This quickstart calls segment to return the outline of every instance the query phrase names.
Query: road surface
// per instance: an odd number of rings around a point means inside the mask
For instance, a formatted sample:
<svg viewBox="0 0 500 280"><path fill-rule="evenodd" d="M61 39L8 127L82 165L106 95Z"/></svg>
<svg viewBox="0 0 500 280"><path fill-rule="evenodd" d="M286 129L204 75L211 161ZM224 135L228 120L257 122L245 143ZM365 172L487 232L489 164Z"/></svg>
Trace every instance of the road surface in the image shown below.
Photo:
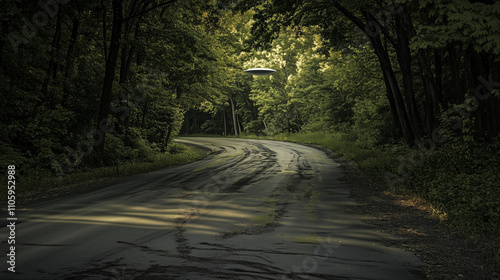
<svg viewBox="0 0 500 280"><path fill-rule="evenodd" d="M178 141L202 146L212 151L208 157L192 163L125 178L89 193L38 204L19 215L16 227L16 274L9 272L4 260L0 279L336 279L424 279L423 264L410 252L387 245L387 236L363 221L362 217L352 211L355 202L351 199L338 164L318 149L297 144L273 141L236 139L198 138L179 138ZM4 226L0 231L3 252L7 252L8 229Z"/></svg>

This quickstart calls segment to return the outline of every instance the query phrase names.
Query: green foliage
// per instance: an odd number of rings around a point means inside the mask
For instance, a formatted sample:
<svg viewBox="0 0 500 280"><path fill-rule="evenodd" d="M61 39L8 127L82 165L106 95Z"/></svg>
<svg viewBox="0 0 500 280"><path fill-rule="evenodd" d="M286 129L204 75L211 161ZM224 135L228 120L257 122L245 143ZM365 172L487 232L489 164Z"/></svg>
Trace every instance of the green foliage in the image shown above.
<svg viewBox="0 0 500 280"><path fill-rule="evenodd" d="M29 18L41 9L37 2L29 3L10 0L2 2L0 32L3 39L0 44L0 163L6 165L14 164L28 177L35 179L54 176L53 171L60 173L73 173L95 167L101 164L115 166L131 162L152 162L166 152L183 153L183 149L176 145L171 146L170 140L180 131L185 112L193 108L202 108L209 111L227 100L220 89L228 85L223 70L226 66L222 37L227 33L219 34L218 14L212 1L200 0L163 5L123 21L118 61L116 69L107 131L104 144L97 120L100 109L104 72L108 64L110 35L112 31L110 4L106 1L69 2L59 9L60 14L48 17L48 21L30 36L23 34L23 18ZM151 8L160 3L156 1L124 1L124 14L129 15ZM9 35L29 36L13 49ZM103 160L95 160L102 155L95 152L103 147Z"/></svg>
<svg viewBox="0 0 500 280"><path fill-rule="evenodd" d="M178 143L173 143L171 144L170 144L167 151L169 151L167 152L174 155L176 154L180 154L186 151L186 146Z"/></svg>
<svg viewBox="0 0 500 280"><path fill-rule="evenodd" d="M497 31L500 26L500 2L496 1L491 4L479 3L481 2L472 3L466 0L442 0L436 1L420 0L420 9L426 9L429 17L434 19L433 25L421 25L417 27L418 35L412 39L412 47L415 49L440 48L444 47L451 43L461 45L465 48L471 46L478 52L486 52L494 54L497 58L500 54L500 36Z"/></svg>
<svg viewBox="0 0 500 280"><path fill-rule="evenodd" d="M499 142L489 143L471 142L464 139L455 139L448 142L426 158L424 164L418 167L409 182L411 188L420 193L438 206L449 215L451 221L458 227L469 234L479 234L485 232L495 234L499 233L500 215L500 173L500 155Z"/></svg>
<svg viewBox="0 0 500 280"><path fill-rule="evenodd" d="M378 98L375 100L371 99L359 100L358 99L353 109L354 113L354 124L352 127L352 131L357 137L357 143L362 146L367 147L374 147L382 144L392 137L392 128L390 115L384 113L389 110L386 98Z"/></svg>
<svg viewBox="0 0 500 280"><path fill-rule="evenodd" d="M252 87L251 97L259 108L259 117L266 126L265 132L272 135L284 132L315 131L350 131L352 124L359 137L360 141L364 141L368 147L383 140L391 135L387 101L381 93L383 88L380 74L367 66L375 63L373 55L366 47L352 48L350 55L345 55L341 52L331 50L328 57L321 53L323 42L319 36L317 28L302 28L298 34L290 29L283 30L278 38L274 40L269 50L256 52L254 59L248 64L247 68L259 66L277 69L277 73L272 76L255 78Z"/></svg>

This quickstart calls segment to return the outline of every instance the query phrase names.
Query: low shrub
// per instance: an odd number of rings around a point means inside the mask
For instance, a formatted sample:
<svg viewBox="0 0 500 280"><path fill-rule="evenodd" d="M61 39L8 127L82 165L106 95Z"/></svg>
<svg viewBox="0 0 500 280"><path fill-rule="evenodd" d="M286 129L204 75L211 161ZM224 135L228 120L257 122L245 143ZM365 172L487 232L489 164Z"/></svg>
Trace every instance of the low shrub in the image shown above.
<svg viewBox="0 0 500 280"><path fill-rule="evenodd" d="M444 145L426 157L422 165L418 166L413 174L409 177L408 188L419 194L431 202L441 207L448 215L451 222L463 232L472 235L487 233L499 233L500 217L500 151L497 147L499 142L488 143L468 142L461 139L456 139Z"/></svg>

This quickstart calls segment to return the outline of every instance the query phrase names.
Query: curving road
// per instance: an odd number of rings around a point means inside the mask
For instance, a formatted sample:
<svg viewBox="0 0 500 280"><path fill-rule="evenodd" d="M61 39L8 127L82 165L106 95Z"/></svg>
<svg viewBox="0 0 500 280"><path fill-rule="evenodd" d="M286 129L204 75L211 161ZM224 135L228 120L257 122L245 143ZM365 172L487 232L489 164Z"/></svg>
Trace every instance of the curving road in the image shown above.
<svg viewBox="0 0 500 280"><path fill-rule="evenodd" d="M257 140L205 138L180 138L176 141L202 146L213 151L208 157L196 162L145 174L128 177L93 192L35 205L19 216L16 232L16 274L9 272L4 260L0 279L399 279L424 279L423 264L411 253L385 244L386 236L362 221L361 217L351 210L355 203L350 197L338 164L317 149L293 143ZM3 252L7 251L7 229L5 225L0 231Z"/></svg>

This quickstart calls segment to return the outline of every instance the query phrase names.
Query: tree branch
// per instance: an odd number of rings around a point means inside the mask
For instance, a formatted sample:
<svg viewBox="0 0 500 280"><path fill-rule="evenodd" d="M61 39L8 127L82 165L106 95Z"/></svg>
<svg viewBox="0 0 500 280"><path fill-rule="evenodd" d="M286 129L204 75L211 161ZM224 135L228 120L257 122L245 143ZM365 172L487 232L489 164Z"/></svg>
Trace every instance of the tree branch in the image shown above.
<svg viewBox="0 0 500 280"><path fill-rule="evenodd" d="M127 21L133 18L146 13L150 11L160 7L163 6L177 2L177 0L172 0L170 1L156 5L150 8L137 13L128 17L124 19L123 18L123 22Z"/></svg>
<svg viewBox="0 0 500 280"><path fill-rule="evenodd" d="M331 4L341 12L356 25L362 30L364 31L365 27L365 25L362 20L350 12L344 7L340 4L336 2L334 2Z"/></svg>

